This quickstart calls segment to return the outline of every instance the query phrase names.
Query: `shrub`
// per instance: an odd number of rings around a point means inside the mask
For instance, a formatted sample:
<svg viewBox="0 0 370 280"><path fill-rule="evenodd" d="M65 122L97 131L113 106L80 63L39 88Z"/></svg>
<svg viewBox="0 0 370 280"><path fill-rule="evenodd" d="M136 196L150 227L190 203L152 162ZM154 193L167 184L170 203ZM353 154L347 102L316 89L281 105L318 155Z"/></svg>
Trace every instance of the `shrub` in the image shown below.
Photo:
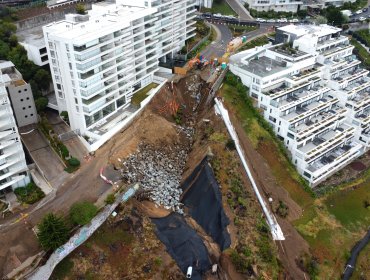
<svg viewBox="0 0 370 280"><path fill-rule="evenodd" d="M115 200L115 198L114 194L110 194L106 197L105 202L108 204L113 204Z"/></svg>
<svg viewBox="0 0 370 280"><path fill-rule="evenodd" d="M76 158L72 157L68 160L68 164L73 167L78 167L80 165L80 161Z"/></svg>
<svg viewBox="0 0 370 280"><path fill-rule="evenodd" d="M59 143L58 145L62 158L65 159L69 156L69 152L67 148L63 143Z"/></svg>
<svg viewBox="0 0 370 280"><path fill-rule="evenodd" d="M45 110L48 104L48 99L45 97L40 97L35 100L35 104L37 112L41 112Z"/></svg>
<svg viewBox="0 0 370 280"><path fill-rule="evenodd" d="M89 202L78 202L80 203L76 203L71 207L70 212L70 218L73 224L80 225L85 225L89 223L97 213L98 209L97 208L93 203Z"/></svg>
<svg viewBox="0 0 370 280"><path fill-rule="evenodd" d="M40 244L44 250L55 250L66 242L67 242L69 234L68 229L63 219L51 213L49 213L42 219L41 223L37 226L38 230L37 236Z"/></svg>
<svg viewBox="0 0 370 280"><path fill-rule="evenodd" d="M229 138L226 143L226 145L225 145L227 149L231 150L235 150L236 148L236 147L235 143L233 139Z"/></svg>
<svg viewBox="0 0 370 280"><path fill-rule="evenodd" d="M24 202L22 203L32 204L38 201L44 197L46 196L38 186L32 182L31 182L24 187L22 187L16 188L14 191L19 201Z"/></svg>
<svg viewBox="0 0 370 280"><path fill-rule="evenodd" d="M287 217L289 210L288 206L282 201L280 199L279 204L276 210L276 213L280 216L284 218Z"/></svg>

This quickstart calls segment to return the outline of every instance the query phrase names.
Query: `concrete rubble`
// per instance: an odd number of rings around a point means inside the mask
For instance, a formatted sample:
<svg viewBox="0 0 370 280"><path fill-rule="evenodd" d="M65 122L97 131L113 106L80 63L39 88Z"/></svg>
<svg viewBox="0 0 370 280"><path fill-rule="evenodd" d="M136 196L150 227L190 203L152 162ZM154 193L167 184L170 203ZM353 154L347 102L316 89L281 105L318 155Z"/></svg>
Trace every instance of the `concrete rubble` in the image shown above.
<svg viewBox="0 0 370 280"><path fill-rule="evenodd" d="M180 197L182 193L180 186L181 176L185 166L187 156L190 150L190 145L185 146L181 145L164 146L159 150L148 144L141 143L137 152L132 154L122 161L122 166L121 173L124 179L129 183L138 182L149 195L149 199L155 203L183 215L182 205L180 202ZM177 127L179 132L184 134L184 137L188 138L189 144L194 130L187 128Z"/></svg>

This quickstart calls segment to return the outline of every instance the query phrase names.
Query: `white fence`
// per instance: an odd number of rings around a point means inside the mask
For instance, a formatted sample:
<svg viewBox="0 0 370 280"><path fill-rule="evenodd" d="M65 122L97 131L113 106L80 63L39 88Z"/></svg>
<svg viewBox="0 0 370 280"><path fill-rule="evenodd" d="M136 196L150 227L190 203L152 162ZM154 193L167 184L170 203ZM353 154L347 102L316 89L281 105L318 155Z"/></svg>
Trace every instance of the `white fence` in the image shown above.
<svg viewBox="0 0 370 280"><path fill-rule="evenodd" d="M60 247L51 255L46 264L38 268L28 279L33 280L47 280L51 275L56 265L90 237L106 220L111 214L118 205L118 204L122 202L126 202L129 198L133 196L139 188L139 184L136 184L130 188L126 191L122 197L118 197L115 202L111 205L105 206L103 210L87 225L78 230L78 231L67 243Z"/></svg>
<svg viewBox="0 0 370 280"><path fill-rule="evenodd" d="M263 198L260 193L244 156L244 152L239 143L239 140L236 132L231 122L227 109L225 109L222 102L215 97L216 111L222 118L226 126L231 137L235 143L236 148L245 170L248 176L253 188L255 193L266 217L269 226L274 240L285 240L284 235L274 215L270 211L267 206Z"/></svg>

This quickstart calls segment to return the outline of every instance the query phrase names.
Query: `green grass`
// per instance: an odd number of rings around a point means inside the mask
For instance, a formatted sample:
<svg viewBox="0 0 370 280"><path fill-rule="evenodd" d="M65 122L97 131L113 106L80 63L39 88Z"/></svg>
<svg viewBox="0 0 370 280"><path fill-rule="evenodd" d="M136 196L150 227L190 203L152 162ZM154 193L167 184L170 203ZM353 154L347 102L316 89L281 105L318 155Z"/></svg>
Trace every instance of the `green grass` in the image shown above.
<svg viewBox="0 0 370 280"><path fill-rule="evenodd" d="M242 46L239 50L240 51L248 50L249 49L253 48L257 46L261 46L269 43L267 36L261 36L248 42Z"/></svg>
<svg viewBox="0 0 370 280"><path fill-rule="evenodd" d="M223 0L221 3L216 3L218 2L214 1L211 9L203 8L202 11L205 12L210 12L214 14L219 13L223 15L232 15L237 16L237 15L231 7Z"/></svg>
<svg viewBox="0 0 370 280"><path fill-rule="evenodd" d="M357 40L353 39L351 40L351 44L355 46L354 54L356 54L362 62L366 68L370 69L370 55L369 53Z"/></svg>
<svg viewBox="0 0 370 280"><path fill-rule="evenodd" d="M35 184L35 183L31 182L24 187L20 187L15 189L14 192L16 195L18 200L21 202L28 204L32 204L38 201L44 197L45 197L45 195L41 189Z"/></svg>
<svg viewBox="0 0 370 280"><path fill-rule="evenodd" d="M361 237L365 228L370 222L370 209L364 208L364 200L370 200L370 179L366 171L359 178L353 181L342 184L336 191L325 193L320 197L312 197L310 192L303 190L308 187L301 182L301 178L294 167L287 158L282 145L265 125L258 114L256 108L251 107L250 97L245 97L239 93L237 86L230 85L227 76L221 90L221 94L228 106L232 108L252 143L266 160L277 182L287 190L292 198L302 207L303 213L301 218L292 222L295 227L308 243L313 254L319 261L320 272L317 279L338 279L344 267L348 253L354 245ZM262 143L266 145L262 147L272 147L266 154L259 148ZM365 260L363 266L370 266L369 261Z"/></svg>
<svg viewBox="0 0 370 280"><path fill-rule="evenodd" d="M53 272L51 277L49 278L52 280L62 280L69 275L69 274L74 266L74 265L73 261L69 258L66 258L60 262L56 267Z"/></svg>
<svg viewBox="0 0 370 280"><path fill-rule="evenodd" d="M364 203L366 199L370 203L370 179L353 190L352 188L341 190L331 195L326 199L325 203L329 212L345 227L350 230L356 230L370 224L370 209L365 207Z"/></svg>
<svg viewBox="0 0 370 280"><path fill-rule="evenodd" d="M140 106L140 103L147 97L147 93L152 89L157 87L159 85L155 83L151 83L137 92L133 95L131 100L132 104L137 105L135 106Z"/></svg>
<svg viewBox="0 0 370 280"><path fill-rule="evenodd" d="M257 27L255 26L251 26L233 25L228 25L229 28L232 32L234 37L239 36L243 34L257 29Z"/></svg>
<svg viewBox="0 0 370 280"><path fill-rule="evenodd" d="M116 228L112 230L108 228L104 227L102 228L97 230L89 240L89 242L102 246L108 246L116 242L122 242L125 244L130 244L133 238L133 236L121 228Z"/></svg>

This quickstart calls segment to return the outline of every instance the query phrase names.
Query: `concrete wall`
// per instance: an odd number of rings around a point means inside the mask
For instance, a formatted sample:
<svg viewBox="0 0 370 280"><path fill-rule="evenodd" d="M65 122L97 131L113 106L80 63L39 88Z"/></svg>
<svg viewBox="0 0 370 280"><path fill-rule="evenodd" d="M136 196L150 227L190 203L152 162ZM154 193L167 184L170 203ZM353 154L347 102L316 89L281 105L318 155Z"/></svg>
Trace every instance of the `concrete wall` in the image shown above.
<svg viewBox="0 0 370 280"><path fill-rule="evenodd" d="M37 114L33 97L31 88L29 84L25 83L26 84L18 86L10 85L8 86L8 90L12 105L17 124L18 127L22 127L33 123L37 123Z"/></svg>
<svg viewBox="0 0 370 280"><path fill-rule="evenodd" d="M55 21L61 20L65 18L65 14L69 13L73 13L75 12L75 8L73 5L62 10L50 10L50 12L46 14L44 14L31 18L16 22L17 30L17 31L21 31L25 30L39 26L42 26ZM85 5L86 10L91 8L91 3L84 3Z"/></svg>

